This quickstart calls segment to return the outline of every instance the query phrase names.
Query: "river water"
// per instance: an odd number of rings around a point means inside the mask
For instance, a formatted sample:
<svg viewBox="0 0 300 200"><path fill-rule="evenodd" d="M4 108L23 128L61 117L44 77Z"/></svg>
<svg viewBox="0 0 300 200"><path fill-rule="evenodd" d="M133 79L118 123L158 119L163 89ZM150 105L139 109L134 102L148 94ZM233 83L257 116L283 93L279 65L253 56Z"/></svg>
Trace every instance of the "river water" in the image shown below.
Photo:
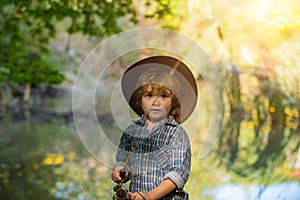
<svg viewBox="0 0 300 200"><path fill-rule="evenodd" d="M102 174L101 178L93 180L92 175L86 177L65 181L71 178L66 174L57 173L58 170L65 171L67 166L71 166L69 170L82 166L82 160L88 160L89 164L93 160L82 144L76 132L73 120L69 115L64 115L54 116L43 113L33 114L22 113L17 115L8 115L1 118L0 127L0 195L9 199L26 199L29 197L49 199L56 197L62 199L77 199L70 196L88 199L92 196L104 199L110 199L110 188L112 184L107 175L108 174L106 170L99 171L92 163L91 171L97 169L95 174ZM245 186L238 184L226 184L210 189L205 189L197 199L230 200L300 200L300 184L297 182L286 182L265 186L257 185ZM90 180L101 185L93 187L87 185ZM88 196L83 192L88 190L95 191ZM20 195L12 194L13 190L17 191ZM61 165L64 163L73 163L75 164ZM80 173L84 174L85 166ZM84 184L80 183L83 181L87 182ZM41 190L46 192L41 194ZM71 157L72 152L75 156ZM40 186L43 183L45 187ZM48 159L53 156L52 160Z"/></svg>
<svg viewBox="0 0 300 200"><path fill-rule="evenodd" d="M279 183L268 186L264 186L254 185L246 187L238 184L228 184L217 187L213 189L208 189L202 192L202 196L208 196L215 200L300 200L300 184L297 182L285 182L283 183Z"/></svg>

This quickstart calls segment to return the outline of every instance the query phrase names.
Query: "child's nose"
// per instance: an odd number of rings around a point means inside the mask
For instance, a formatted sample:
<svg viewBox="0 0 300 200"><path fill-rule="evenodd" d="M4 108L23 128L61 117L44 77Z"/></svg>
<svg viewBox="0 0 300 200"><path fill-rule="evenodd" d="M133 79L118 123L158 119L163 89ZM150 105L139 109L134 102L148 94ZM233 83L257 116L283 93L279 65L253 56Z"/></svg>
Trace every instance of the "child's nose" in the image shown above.
<svg viewBox="0 0 300 200"><path fill-rule="evenodd" d="M160 101L158 96L155 96L153 100L153 105L159 105Z"/></svg>

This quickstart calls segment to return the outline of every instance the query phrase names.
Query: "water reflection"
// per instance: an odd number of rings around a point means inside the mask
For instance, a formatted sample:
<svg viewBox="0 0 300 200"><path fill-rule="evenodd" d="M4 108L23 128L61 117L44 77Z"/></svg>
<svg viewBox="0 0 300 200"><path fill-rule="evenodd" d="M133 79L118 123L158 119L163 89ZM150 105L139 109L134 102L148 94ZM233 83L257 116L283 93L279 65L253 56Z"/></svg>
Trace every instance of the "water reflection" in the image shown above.
<svg viewBox="0 0 300 200"><path fill-rule="evenodd" d="M51 190L57 181L63 179L58 171L63 169L65 164L88 156L77 137L75 130L71 122L66 122L66 118L62 116L56 117L42 113L37 114L29 113L8 114L0 119L0 193L1 199L47 199L52 198ZM69 155L78 155L73 157Z"/></svg>
<svg viewBox="0 0 300 200"><path fill-rule="evenodd" d="M283 183L274 184L269 186L265 186L253 185L248 187L236 184L229 184L222 186L217 187L213 189L207 189L203 191L202 196L210 197L214 200L300 200L300 184L297 182L285 182Z"/></svg>

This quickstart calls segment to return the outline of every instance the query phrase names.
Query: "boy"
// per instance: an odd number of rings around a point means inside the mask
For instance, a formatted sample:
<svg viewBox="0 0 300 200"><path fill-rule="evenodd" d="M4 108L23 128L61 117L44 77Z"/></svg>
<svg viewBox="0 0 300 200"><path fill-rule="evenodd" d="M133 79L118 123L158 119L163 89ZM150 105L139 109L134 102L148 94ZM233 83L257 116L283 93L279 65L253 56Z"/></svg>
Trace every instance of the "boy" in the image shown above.
<svg viewBox="0 0 300 200"><path fill-rule="evenodd" d="M154 200L161 199L165 200L188 199L188 194L182 189L189 177L191 156L190 145L188 136L180 124L187 119L194 109L197 99L197 91L196 82L191 72L185 64L178 59L168 56L154 56L142 60L134 64L126 70L122 77L122 90L124 95L130 106L141 118L129 125L122 135L116 157L117 163L112 172L112 180L117 183L121 183L131 180L129 191L130 199L135 200Z"/></svg>

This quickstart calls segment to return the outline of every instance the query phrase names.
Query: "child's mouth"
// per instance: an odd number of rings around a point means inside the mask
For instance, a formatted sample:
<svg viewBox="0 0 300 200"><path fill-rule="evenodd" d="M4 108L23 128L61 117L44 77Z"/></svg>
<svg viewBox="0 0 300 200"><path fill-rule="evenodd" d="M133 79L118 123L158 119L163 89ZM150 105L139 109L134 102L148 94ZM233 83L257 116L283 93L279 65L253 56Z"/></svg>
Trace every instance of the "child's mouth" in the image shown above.
<svg viewBox="0 0 300 200"><path fill-rule="evenodd" d="M160 112L162 110L158 109L152 109L149 111L154 112Z"/></svg>

